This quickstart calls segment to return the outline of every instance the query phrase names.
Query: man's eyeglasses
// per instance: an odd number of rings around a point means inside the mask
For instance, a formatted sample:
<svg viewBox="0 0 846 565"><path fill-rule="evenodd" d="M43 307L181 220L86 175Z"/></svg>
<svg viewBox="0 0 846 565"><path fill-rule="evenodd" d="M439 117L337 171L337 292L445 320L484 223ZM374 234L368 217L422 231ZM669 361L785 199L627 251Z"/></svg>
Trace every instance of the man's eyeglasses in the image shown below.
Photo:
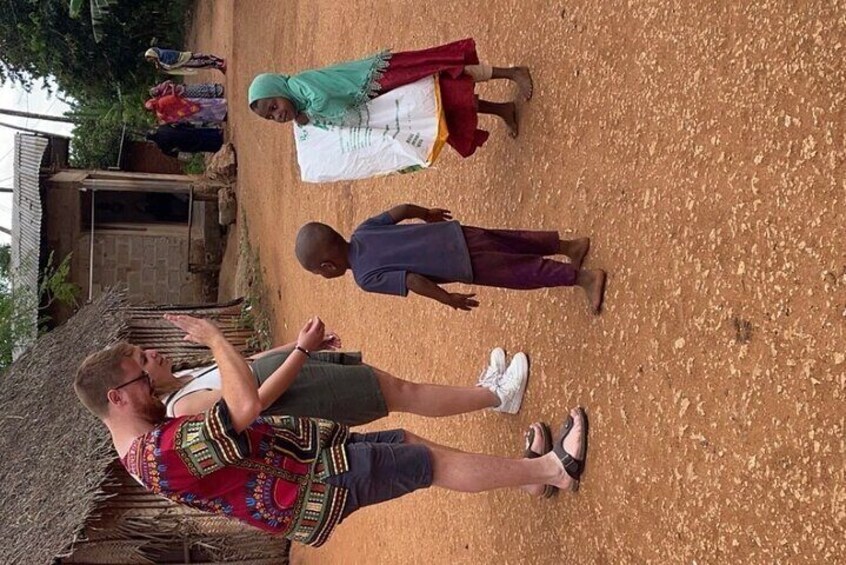
<svg viewBox="0 0 846 565"><path fill-rule="evenodd" d="M146 371L142 370L140 376L137 377L118 386L113 388L112 390L117 390L121 388L125 387L135 382L140 380L145 379L150 382L149 374Z"/></svg>

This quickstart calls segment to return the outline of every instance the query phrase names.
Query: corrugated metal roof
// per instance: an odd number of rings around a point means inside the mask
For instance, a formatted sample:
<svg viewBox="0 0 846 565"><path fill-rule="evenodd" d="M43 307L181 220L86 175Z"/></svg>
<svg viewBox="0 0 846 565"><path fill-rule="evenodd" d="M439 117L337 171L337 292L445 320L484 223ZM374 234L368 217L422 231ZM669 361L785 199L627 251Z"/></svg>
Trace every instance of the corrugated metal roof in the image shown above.
<svg viewBox="0 0 846 565"><path fill-rule="evenodd" d="M15 138L14 156L14 172L12 222L11 267L15 289L28 297L32 304L38 304L39 260L41 234L42 208L40 196L40 171L44 153L48 145L48 138L41 136L18 133ZM37 308L33 308L28 320L34 341L37 333ZM29 344L20 344L15 353L16 358Z"/></svg>

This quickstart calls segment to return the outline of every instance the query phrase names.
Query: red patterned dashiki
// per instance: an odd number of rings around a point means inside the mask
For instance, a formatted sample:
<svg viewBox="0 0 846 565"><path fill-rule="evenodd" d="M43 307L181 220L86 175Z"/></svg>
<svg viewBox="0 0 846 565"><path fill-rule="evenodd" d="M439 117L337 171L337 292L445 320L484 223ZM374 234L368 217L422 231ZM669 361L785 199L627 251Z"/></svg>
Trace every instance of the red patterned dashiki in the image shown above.
<svg viewBox="0 0 846 565"><path fill-rule="evenodd" d="M170 419L146 434L135 439L122 461L127 471L151 491L174 501L203 511L226 515L266 531L284 536L292 540L315 546L323 545L339 521L347 496L346 489L323 483L326 478L348 470L345 446L349 431L347 427L330 421L295 417L261 417L242 433L234 432L226 403L220 402L203 414Z"/></svg>

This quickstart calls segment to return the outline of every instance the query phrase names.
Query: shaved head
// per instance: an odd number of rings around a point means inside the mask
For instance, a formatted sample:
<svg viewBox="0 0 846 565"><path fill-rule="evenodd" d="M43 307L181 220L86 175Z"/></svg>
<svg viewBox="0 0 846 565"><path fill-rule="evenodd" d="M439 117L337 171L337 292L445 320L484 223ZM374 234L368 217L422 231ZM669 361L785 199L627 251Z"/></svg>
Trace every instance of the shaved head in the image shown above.
<svg viewBox="0 0 846 565"><path fill-rule="evenodd" d="M302 266L306 269L312 271L318 268L322 262L336 259L338 255L343 249L346 243L345 239L336 231L328 225L317 222L310 222L301 227L296 237L295 251L297 258Z"/></svg>

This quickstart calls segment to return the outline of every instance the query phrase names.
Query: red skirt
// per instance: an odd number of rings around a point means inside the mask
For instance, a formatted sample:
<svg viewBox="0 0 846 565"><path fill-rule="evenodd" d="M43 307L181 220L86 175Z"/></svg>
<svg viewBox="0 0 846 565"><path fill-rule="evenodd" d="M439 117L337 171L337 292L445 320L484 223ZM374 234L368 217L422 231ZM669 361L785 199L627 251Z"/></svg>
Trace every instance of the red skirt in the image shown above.
<svg viewBox="0 0 846 565"><path fill-rule="evenodd" d="M423 50L394 53L389 61L389 65L379 81L380 93L385 93L401 86L415 82L425 77L438 74L443 108L449 136L447 142L463 157L469 157L487 140L489 132L478 129L478 118L475 92L475 83L471 77L463 72L465 65L480 64L473 39L465 39L448 44Z"/></svg>

